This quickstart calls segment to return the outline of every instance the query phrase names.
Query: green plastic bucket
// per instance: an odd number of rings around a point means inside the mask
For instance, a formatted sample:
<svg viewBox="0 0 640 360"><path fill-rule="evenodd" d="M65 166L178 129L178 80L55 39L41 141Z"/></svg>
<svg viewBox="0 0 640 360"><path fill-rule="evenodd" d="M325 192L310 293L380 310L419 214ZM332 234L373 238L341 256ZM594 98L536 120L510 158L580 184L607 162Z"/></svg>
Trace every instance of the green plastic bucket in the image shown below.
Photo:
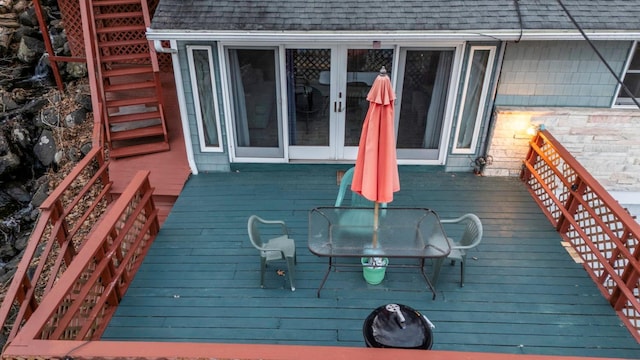
<svg viewBox="0 0 640 360"><path fill-rule="evenodd" d="M363 276L367 283L372 285L376 285L381 283L385 275L386 267L388 264L388 259L383 257L383 266L373 266L369 265L369 257L362 257L361 262L363 270Z"/></svg>

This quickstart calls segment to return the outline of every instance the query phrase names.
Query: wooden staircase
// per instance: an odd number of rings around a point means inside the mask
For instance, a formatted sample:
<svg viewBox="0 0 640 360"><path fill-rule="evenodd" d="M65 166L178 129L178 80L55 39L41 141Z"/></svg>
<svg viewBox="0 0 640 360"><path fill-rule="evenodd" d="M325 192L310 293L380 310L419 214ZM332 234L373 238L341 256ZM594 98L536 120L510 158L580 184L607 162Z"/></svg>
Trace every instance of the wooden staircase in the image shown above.
<svg viewBox="0 0 640 360"><path fill-rule="evenodd" d="M102 103L104 104L105 130L109 147L109 156L115 158L166 151L170 148L166 123L163 108L159 66L156 52L145 36L146 28L150 26L150 17L147 0L91 0L90 10L94 26L99 77L102 81L101 86Z"/></svg>

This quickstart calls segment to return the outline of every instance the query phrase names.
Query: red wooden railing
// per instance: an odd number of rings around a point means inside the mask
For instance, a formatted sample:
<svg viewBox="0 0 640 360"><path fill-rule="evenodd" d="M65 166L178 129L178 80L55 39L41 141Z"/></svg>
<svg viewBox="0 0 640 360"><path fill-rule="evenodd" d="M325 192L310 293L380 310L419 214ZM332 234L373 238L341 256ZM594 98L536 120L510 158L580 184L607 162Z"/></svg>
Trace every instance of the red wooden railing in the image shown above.
<svg viewBox="0 0 640 360"><path fill-rule="evenodd" d="M640 341L640 225L575 159L548 131L540 131L530 143L530 148L520 177L528 186L531 194L564 239L571 244L583 261L583 265L638 342Z"/></svg>
<svg viewBox="0 0 640 360"><path fill-rule="evenodd" d="M121 196L116 200L86 239L83 247L77 252L64 273L60 274L59 279L46 295L40 305L33 313L30 320L24 324L17 336L24 339L71 340L98 340L116 309L159 230L158 211L154 205L152 197L153 188L149 184L148 171L139 171Z"/></svg>
<svg viewBox="0 0 640 360"><path fill-rule="evenodd" d="M102 100L97 96L92 96L94 123L92 139L93 146L91 150L71 171L42 204L40 214L22 258L0 308L0 322L7 333L7 343L11 342L43 302L45 298L73 264L75 259L86 243L94 234L95 226L104 219L105 213L112 200L109 194L112 185L108 173L108 163L104 151L104 120L105 111ZM95 48L90 37L85 37L85 49L87 56L88 79L93 94L98 94L102 85L97 76L94 58ZM84 20L83 25L85 33L92 33L91 22ZM86 15L88 4L86 0L78 2L81 9ZM118 293L128 286L128 280L117 286ZM136 268L130 268L122 273L129 277ZM131 229L133 236L137 236L141 229ZM151 228L156 233L158 224L154 224ZM134 193L128 193L123 195L138 196ZM151 190L147 183L145 190ZM154 205L150 199L147 204ZM82 275L76 272L76 278ZM104 314L96 315L104 318Z"/></svg>
<svg viewBox="0 0 640 360"><path fill-rule="evenodd" d="M41 205L41 212L19 265L0 308L0 324L12 327L7 339L11 341L17 332L36 310L43 299L63 274L77 254L84 245L92 224L101 216L110 200L108 195L111 185L102 151L97 145L82 159L65 179L56 188ZM99 137L102 129L101 124L95 124L94 129L94 137Z"/></svg>

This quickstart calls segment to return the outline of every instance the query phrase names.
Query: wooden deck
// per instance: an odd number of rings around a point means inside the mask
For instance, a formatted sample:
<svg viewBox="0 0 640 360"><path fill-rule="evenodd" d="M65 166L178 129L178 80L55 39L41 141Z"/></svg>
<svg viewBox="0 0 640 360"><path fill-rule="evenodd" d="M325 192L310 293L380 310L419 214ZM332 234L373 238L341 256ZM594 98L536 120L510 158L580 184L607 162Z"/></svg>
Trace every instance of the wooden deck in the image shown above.
<svg viewBox="0 0 640 360"><path fill-rule="evenodd" d="M111 159L109 165L109 176L114 183L112 192L119 195L139 170L150 170L150 183L155 187L154 199L160 211L160 221L164 222L175 200L180 193L191 172L187 160L185 145L176 94L175 83L172 72L168 70L162 74L164 106L169 138L170 150L151 154Z"/></svg>
<svg viewBox="0 0 640 360"><path fill-rule="evenodd" d="M444 266L433 301L418 270L389 268L381 285L367 285L360 271L341 271L330 274L319 299L315 293L326 269L326 260L315 257L306 249L308 210L318 206L332 206L337 193L336 170L347 170L350 165L243 165L229 173L201 174L190 178L163 226L160 233L105 333L102 340L311 345L365 347L362 331L363 321L374 308L391 302L408 305L422 312L435 324L433 350L442 350L640 359L640 348L580 265L576 263L560 244L560 238L520 182L513 178L490 178L423 170L427 167L400 167L401 189L390 206L429 207L443 218L456 217L467 212L476 213L484 223L484 241L468 262L465 288L458 287L459 267ZM265 289L259 288L259 256L247 239L246 220L252 214L286 221L297 243L296 292L288 290L288 276L278 276L276 271L287 266L270 266Z"/></svg>

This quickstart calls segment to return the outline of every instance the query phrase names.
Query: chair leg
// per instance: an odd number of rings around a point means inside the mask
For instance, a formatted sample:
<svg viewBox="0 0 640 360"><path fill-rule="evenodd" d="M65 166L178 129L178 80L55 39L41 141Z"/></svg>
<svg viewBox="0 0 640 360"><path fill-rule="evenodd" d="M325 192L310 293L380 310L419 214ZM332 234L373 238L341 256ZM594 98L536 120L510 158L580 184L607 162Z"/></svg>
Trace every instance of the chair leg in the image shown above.
<svg viewBox="0 0 640 360"><path fill-rule="evenodd" d="M260 276L261 276L260 280L260 284L261 288L264 288L264 277L266 269L266 259L263 257L261 257L261 263L260 268L261 266L261 272Z"/></svg>
<svg viewBox="0 0 640 360"><path fill-rule="evenodd" d="M444 259L445 258L438 258L434 260L433 265L433 273L431 282L434 287L437 285L438 280L442 265L443 265Z"/></svg>
<svg viewBox="0 0 640 360"><path fill-rule="evenodd" d="M462 261L460 261L461 267L461 272L460 287L464 287L464 282L465 266L464 267L465 262L464 260Z"/></svg>
<svg viewBox="0 0 640 360"><path fill-rule="evenodd" d="M292 292L293 291L295 291L295 260L296 262L295 257L287 257L286 259L288 267L290 283Z"/></svg>

